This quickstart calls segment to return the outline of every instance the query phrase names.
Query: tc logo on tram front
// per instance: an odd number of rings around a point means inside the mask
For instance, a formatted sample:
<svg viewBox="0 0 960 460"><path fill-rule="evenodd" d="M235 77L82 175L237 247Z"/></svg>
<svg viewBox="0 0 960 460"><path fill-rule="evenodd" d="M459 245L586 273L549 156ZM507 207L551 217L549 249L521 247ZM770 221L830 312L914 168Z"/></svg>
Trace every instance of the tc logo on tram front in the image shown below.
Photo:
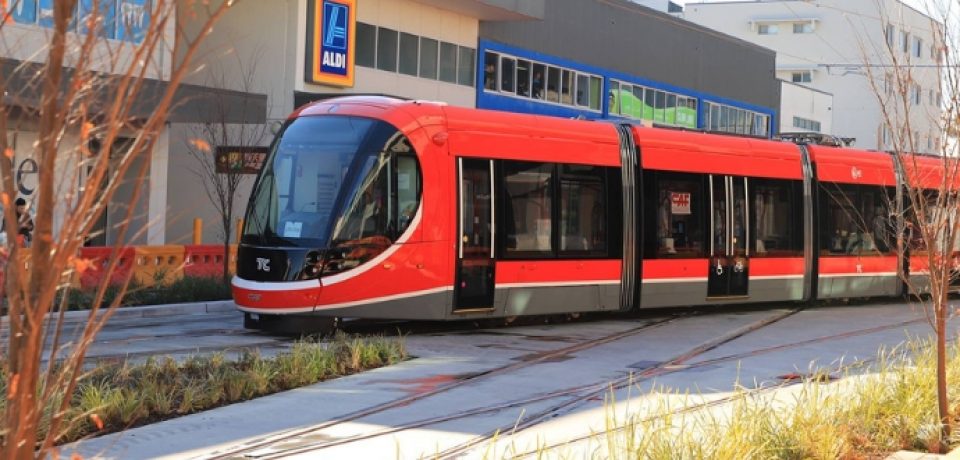
<svg viewBox="0 0 960 460"><path fill-rule="evenodd" d="M260 257L256 258L257 266L257 270L266 272L270 272L270 268L269 264L270 260L266 258L258 258Z"/></svg>

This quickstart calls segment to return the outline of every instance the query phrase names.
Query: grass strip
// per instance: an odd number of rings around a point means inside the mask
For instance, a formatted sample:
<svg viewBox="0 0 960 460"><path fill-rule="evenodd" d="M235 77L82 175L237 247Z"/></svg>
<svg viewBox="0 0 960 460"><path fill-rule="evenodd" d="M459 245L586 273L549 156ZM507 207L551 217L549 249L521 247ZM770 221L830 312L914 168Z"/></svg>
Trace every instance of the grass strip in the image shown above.
<svg viewBox="0 0 960 460"><path fill-rule="evenodd" d="M289 350L272 357L263 357L256 351L246 351L236 360L229 360L221 353L178 361L170 357L152 358L141 364L121 363L99 365L84 376L73 395L67 419L69 429L58 439L58 443L68 443L88 436L106 434L239 402L399 362L408 357L402 338L364 337L339 333L328 340L302 339ZM46 403L48 413L57 406L64 396L62 392ZM0 382L0 394L6 394L7 382ZM0 411L6 402L0 398ZM5 430L0 424L0 434Z"/></svg>
<svg viewBox="0 0 960 460"><path fill-rule="evenodd" d="M646 390L633 390L618 402L612 393L605 402L605 420L574 446L568 443L531 445L519 445L516 439L501 439L488 445L485 458L511 458L519 456L538 458L590 458L668 460L703 459L864 459L884 458L890 453L901 450L937 453L939 430L935 384L936 362L933 344L925 339L911 338L898 348L878 350L876 358L851 366L835 365L825 368L812 364L802 379L738 387L730 392L690 394L659 386ZM960 444L960 344L953 343L948 362L948 389L954 432L950 445Z"/></svg>

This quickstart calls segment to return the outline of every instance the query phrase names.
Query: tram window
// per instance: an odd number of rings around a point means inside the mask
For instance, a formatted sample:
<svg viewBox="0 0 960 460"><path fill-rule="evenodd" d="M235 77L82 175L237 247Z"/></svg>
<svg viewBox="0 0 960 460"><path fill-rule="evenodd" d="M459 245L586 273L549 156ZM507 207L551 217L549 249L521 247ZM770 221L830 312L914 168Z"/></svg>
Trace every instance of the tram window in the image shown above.
<svg viewBox="0 0 960 460"><path fill-rule="evenodd" d="M355 55L356 65L366 67L375 67L376 45L376 26L360 22L357 22L356 31L356 53Z"/></svg>
<svg viewBox="0 0 960 460"><path fill-rule="evenodd" d="M398 31L381 27L378 29L377 42L377 69L388 71L397 71L398 38Z"/></svg>
<svg viewBox="0 0 960 460"><path fill-rule="evenodd" d="M503 162L503 173L505 188L505 239L504 248L506 256L552 256L553 246L552 220L553 212L553 181L554 165L528 162Z"/></svg>
<svg viewBox="0 0 960 460"><path fill-rule="evenodd" d="M411 221L417 210L419 203L418 197L420 188L418 167L415 157L411 156L396 156L396 200L398 213L396 215L396 221L393 227L401 231L406 228Z"/></svg>
<svg viewBox="0 0 960 460"><path fill-rule="evenodd" d="M893 200L893 190L874 186L863 186L829 183L820 183L820 242L821 255L832 255L836 256L849 255L888 254L895 250L893 229L895 212L891 212L891 204Z"/></svg>
<svg viewBox="0 0 960 460"><path fill-rule="evenodd" d="M548 67L546 87L547 89L547 100L551 102L560 102L559 95L560 97L560 69L556 67Z"/></svg>
<svg viewBox="0 0 960 460"><path fill-rule="evenodd" d="M438 79L438 61L439 43L437 40L421 37L420 40L420 58L419 75L421 78Z"/></svg>
<svg viewBox="0 0 960 460"><path fill-rule="evenodd" d="M501 91L513 92L515 87L515 78L516 60L511 58L503 57L501 61L501 85L500 87Z"/></svg>
<svg viewBox="0 0 960 460"><path fill-rule="evenodd" d="M517 60L516 94L520 96L529 96L530 82L530 61L524 60Z"/></svg>
<svg viewBox="0 0 960 460"><path fill-rule="evenodd" d="M572 77L573 73L568 70L563 70L561 74L561 103L569 105L573 105L573 97L572 88L573 84Z"/></svg>
<svg viewBox="0 0 960 460"><path fill-rule="evenodd" d="M497 90L497 79L499 63L499 54L487 52L484 57L484 89L491 90Z"/></svg>
<svg viewBox="0 0 960 460"><path fill-rule="evenodd" d="M417 76L418 72L419 58L419 36L403 32L400 33L399 54L399 59L398 64L400 73L413 76Z"/></svg>
<svg viewBox="0 0 960 460"><path fill-rule="evenodd" d="M644 258L678 258L682 259L706 257L705 247L704 224L706 200L704 196L704 175L655 171L645 171L644 176L645 215L654 217L646 220L644 231Z"/></svg>
<svg viewBox="0 0 960 460"><path fill-rule="evenodd" d="M802 182L766 179L750 179L749 188L751 207L750 219L751 233L751 254L755 257L799 257L803 255L802 210Z"/></svg>
<svg viewBox="0 0 960 460"><path fill-rule="evenodd" d="M561 255L607 255L607 221L606 198L604 186L605 170L600 167L584 165L560 165L560 247Z"/></svg>
<svg viewBox="0 0 960 460"><path fill-rule="evenodd" d="M450 83L457 83L457 60L458 46L454 44L446 42L440 42L440 49L439 72L439 80Z"/></svg>

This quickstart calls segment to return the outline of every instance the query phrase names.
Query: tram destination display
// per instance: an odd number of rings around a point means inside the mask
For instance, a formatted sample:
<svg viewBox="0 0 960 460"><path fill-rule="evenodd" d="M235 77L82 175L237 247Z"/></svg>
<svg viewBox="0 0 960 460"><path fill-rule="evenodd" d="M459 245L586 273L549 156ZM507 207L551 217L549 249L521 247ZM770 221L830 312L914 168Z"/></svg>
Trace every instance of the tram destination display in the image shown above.
<svg viewBox="0 0 960 460"><path fill-rule="evenodd" d="M217 173L230 174L228 173L249 174L258 174L263 167L268 151L268 147L248 146L218 146L215 151L216 169Z"/></svg>

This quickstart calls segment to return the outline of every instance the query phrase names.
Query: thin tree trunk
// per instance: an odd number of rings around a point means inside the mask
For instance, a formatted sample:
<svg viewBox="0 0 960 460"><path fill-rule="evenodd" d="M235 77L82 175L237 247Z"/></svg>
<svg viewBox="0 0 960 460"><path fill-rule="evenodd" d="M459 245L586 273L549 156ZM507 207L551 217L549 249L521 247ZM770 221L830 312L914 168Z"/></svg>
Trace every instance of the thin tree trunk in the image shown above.
<svg viewBox="0 0 960 460"><path fill-rule="evenodd" d="M939 305L935 305L937 328L936 326L937 342L936 350L937 358L937 386L938 412L941 424L941 429L940 444L941 452L946 452L949 446L949 440L951 436L951 423L950 410L948 401L947 384L946 345L946 325L947 299L944 293L938 300Z"/></svg>

